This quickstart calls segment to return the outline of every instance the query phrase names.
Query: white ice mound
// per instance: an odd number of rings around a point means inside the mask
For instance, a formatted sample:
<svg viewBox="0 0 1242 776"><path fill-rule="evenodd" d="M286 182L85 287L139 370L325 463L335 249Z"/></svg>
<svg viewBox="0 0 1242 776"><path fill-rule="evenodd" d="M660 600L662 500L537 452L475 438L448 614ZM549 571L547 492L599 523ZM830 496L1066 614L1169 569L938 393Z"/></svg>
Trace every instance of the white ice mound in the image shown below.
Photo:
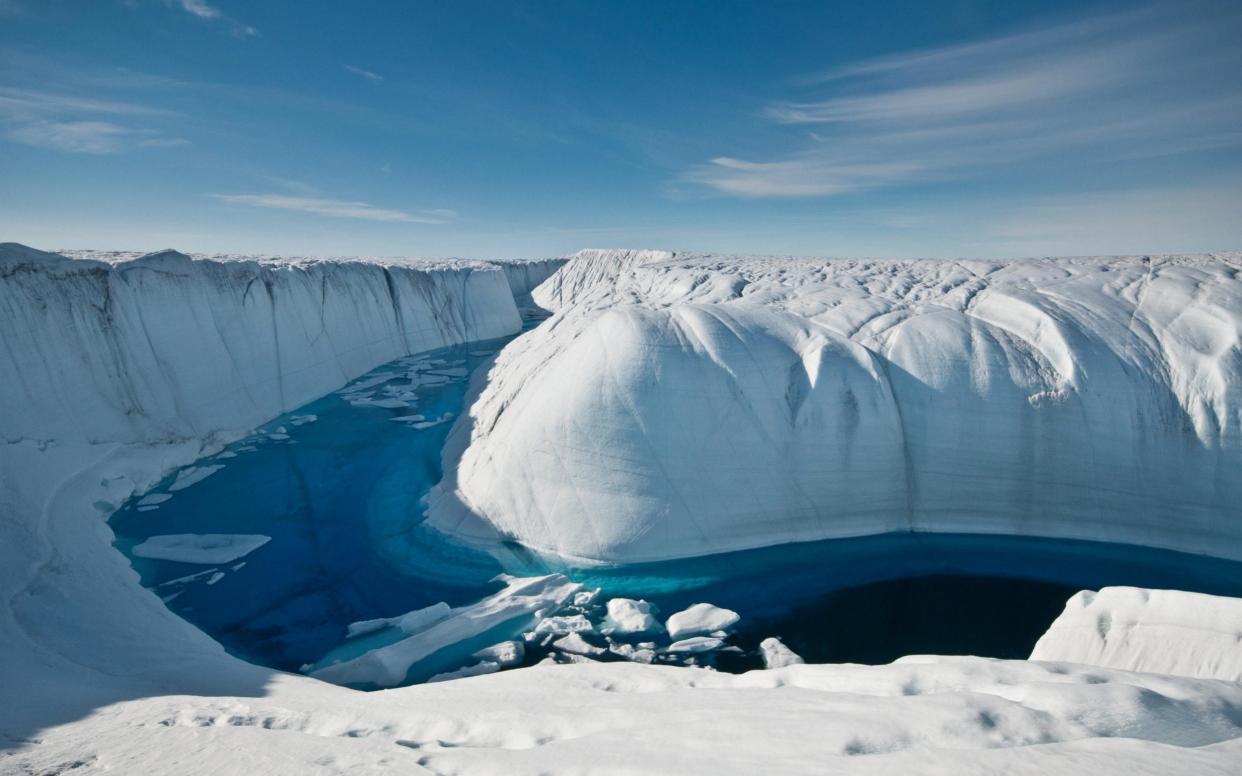
<svg viewBox="0 0 1242 776"><path fill-rule="evenodd" d="M1202 678L1242 681L1242 599L1170 590L1152 590L1127 587L1108 587L1097 592L1083 591L1070 598L1063 612L1034 647L1031 660L1081 663L1128 670Z"/></svg>
<svg viewBox="0 0 1242 776"><path fill-rule="evenodd" d="M666 623L669 638L675 641L690 637L727 630L739 622L740 618L737 612L705 603L696 603L685 609L670 616Z"/></svg>
<svg viewBox="0 0 1242 776"><path fill-rule="evenodd" d="M770 637L763 640L759 646L760 652L766 669L776 669L805 663L804 659L788 647L778 638Z"/></svg>
<svg viewBox="0 0 1242 776"><path fill-rule="evenodd" d="M607 615L600 632L619 636L644 634L658 631L661 626L654 616L652 604L646 601L623 598L611 598L606 605Z"/></svg>
<svg viewBox="0 0 1242 776"><path fill-rule="evenodd" d="M533 295L557 314L501 352L489 383L454 430L445 455L445 479L430 500L431 523L462 538L509 537L548 554L607 561L661 560L782 543L893 531L983 532L1118 541L1242 559L1242 286L1240 254L987 262L738 258L627 252L576 256Z"/></svg>
<svg viewBox="0 0 1242 776"><path fill-rule="evenodd" d="M322 664L311 668L309 672L314 677L338 684L381 687L391 687L402 683L419 664L434 657L443 662L454 663L453 654L459 653L464 658L501 639L511 638L532 627L542 612L559 607L582 587L558 573L540 577L519 578L502 576L506 588L482 601L453 609L441 619L419 616L421 627L400 640L365 652L359 656L337 662L329 655ZM499 661L489 661L493 663L498 669ZM399 626L401 618L393 618Z"/></svg>

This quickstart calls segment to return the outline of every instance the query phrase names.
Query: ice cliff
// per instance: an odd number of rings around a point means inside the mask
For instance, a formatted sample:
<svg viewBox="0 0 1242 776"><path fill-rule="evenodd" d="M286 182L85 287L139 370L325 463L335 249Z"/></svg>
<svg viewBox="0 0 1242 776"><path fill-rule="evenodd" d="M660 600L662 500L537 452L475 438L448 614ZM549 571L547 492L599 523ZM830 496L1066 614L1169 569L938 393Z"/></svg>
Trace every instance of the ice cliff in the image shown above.
<svg viewBox="0 0 1242 776"><path fill-rule="evenodd" d="M1242 254L988 261L772 259L626 251L581 252L533 294L555 316L502 351L489 382L455 430L446 451L446 478L432 499L432 518L441 529L462 537L504 536L550 554L605 561L643 561L704 554L788 542L894 531L988 532L1126 542L1242 559L1242 285Z"/></svg>
<svg viewBox="0 0 1242 776"><path fill-rule="evenodd" d="M147 255L83 252L71 258L9 243L0 245L0 683L7 697L36 698L30 704L0 704L0 728L8 736L28 725L66 719L72 710L162 688L236 689L267 673L228 657L210 638L169 612L153 594L140 588L135 573L115 550L104 518L127 497L154 484L162 475L287 410L301 405L394 358L451 344L515 334L522 326L514 293L524 293L557 265L529 263L516 273L492 262L359 259L328 260L223 256L194 258L172 251Z"/></svg>
<svg viewBox="0 0 1242 776"><path fill-rule="evenodd" d="M404 355L464 341L497 337L518 331L520 322L507 273L494 264L460 261L439 262L195 260L174 250L113 262L65 258L7 243L0 247L0 312L7 347L0 351L0 439L45 441L134 442L202 438L241 431L326 393L379 364Z"/></svg>

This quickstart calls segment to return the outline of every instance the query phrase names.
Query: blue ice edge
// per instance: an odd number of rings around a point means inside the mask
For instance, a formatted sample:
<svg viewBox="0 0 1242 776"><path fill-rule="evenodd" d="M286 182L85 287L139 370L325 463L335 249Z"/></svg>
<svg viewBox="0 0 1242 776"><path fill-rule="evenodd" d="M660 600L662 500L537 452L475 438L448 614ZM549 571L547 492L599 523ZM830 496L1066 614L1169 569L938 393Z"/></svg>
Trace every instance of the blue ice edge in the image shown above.
<svg viewBox="0 0 1242 776"><path fill-rule="evenodd" d="M703 600L738 611L751 632L780 631L782 624L832 592L883 581L951 575L1047 582L1070 589L1122 584L1242 596L1242 564L1203 556L1121 544L997 535L902 533L784 545L667 562L585 568L542 557L511 544L488 552L458 544L422 525L422 498L441 477L440 453L455 416L463 411L469 373L486 366L510 338L433 350L383 365L338 391L282 416L217 455L173 473L150 492L172 498L134 498L111 517L117 547L129 557L143 584L160 594L169 607L245 659L285 670L355 656L405 637L394 628L345 640L349 622L394 616L442 601L460 607L499 591L498 572L529 576L559 572L605 595L652 599L665 614ZM150 537L171 534L246 534L272 537L266 544L233 562L207 565L135 556L134 548ZM531 622L508 622L422 661L407 682L457 667L473 651L518 634ZM178 480L190 485L170 493ZM222 467L203 476L204 466Z"/></svg>

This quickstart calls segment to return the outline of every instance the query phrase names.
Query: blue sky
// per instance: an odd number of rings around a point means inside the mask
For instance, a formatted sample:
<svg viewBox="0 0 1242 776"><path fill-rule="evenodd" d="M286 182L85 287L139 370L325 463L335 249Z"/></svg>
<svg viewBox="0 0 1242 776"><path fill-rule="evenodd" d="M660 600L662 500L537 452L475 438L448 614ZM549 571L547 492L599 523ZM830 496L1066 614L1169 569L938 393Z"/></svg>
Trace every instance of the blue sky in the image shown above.
<svg viewBox="0 0 1242 776"><path fill-rule="evenodd" d="M286 253L515 257L556 255L586 247L658 247L729 252L918 256L1016 256L1242 249L1242 4L1226 0L1155 3L974 1L685 3L151 0L0 0L0 238L43 247Z"/></svg>

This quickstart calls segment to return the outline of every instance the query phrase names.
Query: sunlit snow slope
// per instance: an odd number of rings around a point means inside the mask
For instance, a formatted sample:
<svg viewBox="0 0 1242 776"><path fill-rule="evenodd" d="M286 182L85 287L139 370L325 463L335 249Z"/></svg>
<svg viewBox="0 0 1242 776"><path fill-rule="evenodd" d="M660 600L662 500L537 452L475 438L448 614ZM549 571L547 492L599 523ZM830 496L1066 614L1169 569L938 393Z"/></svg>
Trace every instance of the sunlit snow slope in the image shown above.
<svg viewBox="0 0 1242 776"><path fill-rule="evenodd" d="M557 312L551 320L503 350L491 381L454 432L446 456L446 478L433 501L433 520L445 531L465 537L499 534L550 554L609 561L657 560L796 541L893 531L989 532L1123 542L1242 558L1242 258L1239 254L990 261L776 259L641 252L582 252L535 292L536 301Z"/></svg>

